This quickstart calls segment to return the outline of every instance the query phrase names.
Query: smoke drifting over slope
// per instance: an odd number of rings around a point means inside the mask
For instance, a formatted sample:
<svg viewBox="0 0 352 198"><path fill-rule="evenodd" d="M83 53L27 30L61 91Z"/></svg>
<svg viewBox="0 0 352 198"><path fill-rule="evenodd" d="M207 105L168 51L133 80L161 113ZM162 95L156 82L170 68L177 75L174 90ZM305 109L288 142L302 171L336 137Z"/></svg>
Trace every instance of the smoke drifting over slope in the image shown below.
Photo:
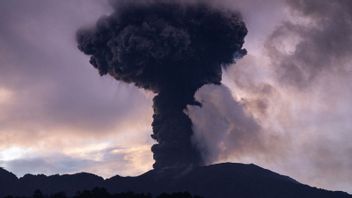
<svg viewBox="0 0 352 198"><path fill-rule="evenodd" d="M226 159L240 153L250 153L264 149L264 140L261 133L261 127L257 121L250 115L246 111L244 105L234 99L229 89L225 86L205 85L199 89L194 97L202 103L202 107L194 106L189 106L186 111L194 124L193 128L195 135L195 141L202 149L202 153L207 163L211 163Z"/></svg>
<svg viewBox="0 0 352 198"><path fill-rule="evenodd" d="M158 143L152 147L155 161L154 168L160 168L189 165L198 165L204 162L199 150L192 142L191 138L193 134L191 121L183 111L187 105L201 105L194 98L195 91L205 84L220 84L221 80L222 67L233 63L235 59L243 56L247 53L242 47L247 30L240 17L235 13L214 8L204 4L196 4L163 2L135 3L125 3L116 7L113 14L99 20L95 28L80 30L77 34L77 40L79 49L86 54L91 56L90 63L99 70L100 75L109 74L117 80L133 84L137 86L157 93L154 99L153 132L152 136Z"/></svg>

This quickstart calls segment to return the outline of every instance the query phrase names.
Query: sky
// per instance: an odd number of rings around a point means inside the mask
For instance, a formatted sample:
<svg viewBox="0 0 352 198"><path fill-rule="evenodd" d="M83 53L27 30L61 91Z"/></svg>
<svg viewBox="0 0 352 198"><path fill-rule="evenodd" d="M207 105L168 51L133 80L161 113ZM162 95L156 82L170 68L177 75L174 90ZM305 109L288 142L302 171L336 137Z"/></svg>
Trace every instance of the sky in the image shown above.
<svg viewBox="0 0 352 198"><path fill-rule="evenodd" d="M219 0L210 2L215 6L224 7L240 11L249 31L244 48L248 49L248 55L224 71L222 86L206 85L196 93L195 98L203 103L203 108L190 106L185 110L193 122L194 140L205 153L209 164L224 162L254 163L307 184L332 190L343 190L352 193L352 104L352 20L352 1L348 0L245 0ZM111 13L112 9L108 1L82 0L0 0L0 165L20 177L27 173L38 174L61 174L81 172L91 172L107 178L116 175L137 175L151 169L153 162L150 146L155 142L151 139L152 106L153 94L130 85L118 82L107 76L101 77L89 63L89 58L80 52L75 41L75 33L79 28L93 25L98 18Z"/></svg>

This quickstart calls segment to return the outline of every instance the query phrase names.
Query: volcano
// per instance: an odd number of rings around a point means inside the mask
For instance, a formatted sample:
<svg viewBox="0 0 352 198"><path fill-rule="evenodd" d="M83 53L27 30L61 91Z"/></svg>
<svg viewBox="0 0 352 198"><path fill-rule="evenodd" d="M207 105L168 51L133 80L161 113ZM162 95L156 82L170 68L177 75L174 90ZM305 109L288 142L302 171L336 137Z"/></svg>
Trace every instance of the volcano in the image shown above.
<svg viewBox="0 0 352 198"><path fill-rule="evenodd" d="M0 197L8 195L19 196L31 196L35 190L39 189L45 194L49 195L59 192L64 192L69 196L73 196L77 191L90 190L96 187L102 187L113 193L125 192L150 193L154 195L158 195L164 192L168 193L177 192L186 192L206 198L231 198L235 197L258 198L274 197L293 198L312 198L316 197L323 198L352 198L350 194L338 191L330 191L309 186L301 183L289 177L281 175L253 164L225 163L215 165L195 167L187 169L172 169L159 171L154 169L139 176L133 177L129 177L115 176L105 180L101 177L87 173L81 173L70 175L54 175L50 176L40 175L26 175L20 178L3 169L0 170Z"/></svg>

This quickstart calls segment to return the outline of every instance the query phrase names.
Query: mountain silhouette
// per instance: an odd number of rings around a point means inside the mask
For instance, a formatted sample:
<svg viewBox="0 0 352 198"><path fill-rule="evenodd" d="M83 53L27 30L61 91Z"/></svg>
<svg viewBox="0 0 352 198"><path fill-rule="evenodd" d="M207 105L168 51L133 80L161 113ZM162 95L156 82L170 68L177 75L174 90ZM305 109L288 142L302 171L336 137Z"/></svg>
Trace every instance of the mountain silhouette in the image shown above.
<svg viewBox="0 0 352 198"><path fill-rule="evenodd" d="M2 168L0 168L0 196L4 196L6 193L13 192L15 191L18 185L18 180L16 176L13 173L9 172Z"/></svg>
<svg viewBox="0 0 352 198"><path fill-rule="evenodd" d="M127 192L160 194L164 192L170 193L175 192L187 192L207 198L232 198L236 197L257 198L275 197L280 198L312 198L316 197L323 198L352 198L352 196L344 192L336 191L329 191L302 184L289 177L281 175L252 164L224 163L214 165L199 167L191 167L187 169L172 169L160 171L152 170L136 177L127 177L115 176L105 180L98 176L87 173L82 173L70 175L55 175L51 176L39 175L32 175L28 174L23 177L18 179L15 175L3 169L0 169L0 198L7 195L24 196L28 196L32 195L34 191L38 189L45 194L53 194L59 192L64 192L70 196L74 195L77 191L90 190L96 187L106 188L111 193Z"/></svg>

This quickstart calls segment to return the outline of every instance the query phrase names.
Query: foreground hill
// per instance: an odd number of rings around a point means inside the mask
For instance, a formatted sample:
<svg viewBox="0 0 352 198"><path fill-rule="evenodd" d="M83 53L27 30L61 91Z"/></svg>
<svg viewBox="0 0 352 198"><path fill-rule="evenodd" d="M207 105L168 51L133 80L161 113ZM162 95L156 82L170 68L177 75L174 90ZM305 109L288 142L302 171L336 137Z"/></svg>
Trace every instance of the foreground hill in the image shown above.
<svg viewBox="0 0 352 198"><path fill-rule="evenodd" d="M86 173L82 173L71 175L56 175L52 176L38 175L27 175L19 179L13 174L0 168L0 196L4 196L8 194L26 196L31 195L36 189L40 189L44 194L52 194L58 192L65 192L69 195L73 195L77 191L93 189L95 187L103 187L112 193L124 192L131 191L139 193L149 192L155 195L165 192L180 192L187 191L193 194L202 196L206 198L232 198L236 197L257 198L276 197L291 198L312 198L316 197L323 198L352 198L352 195L342 192L337 192L329 191L308 186L300 183L286 176L283 176L255 165L226 163L222 164L192 168L186 170L175 169L160 171L152 170L142 175L135 177L126 177L116 176L106 180L98 176Z"/></svg>

